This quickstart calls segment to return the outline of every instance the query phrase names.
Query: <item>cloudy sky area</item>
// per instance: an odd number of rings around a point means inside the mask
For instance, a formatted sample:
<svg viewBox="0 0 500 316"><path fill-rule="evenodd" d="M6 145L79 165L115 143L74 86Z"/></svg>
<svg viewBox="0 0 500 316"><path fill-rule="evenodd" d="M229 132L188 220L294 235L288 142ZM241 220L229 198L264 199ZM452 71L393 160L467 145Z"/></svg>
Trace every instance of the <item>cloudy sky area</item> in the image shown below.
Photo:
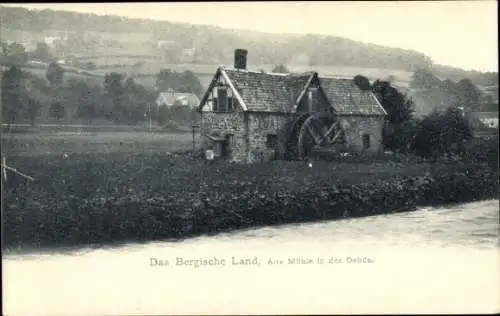
<svg viewBox="0 0 500 316"><path fill-rule="evenodd" d="M417 50L426 54L436 63L483 71L498 71L498 35L497 24L498 18L496 1L483 0L473 1L439 1L335 2L216 2L198 3L194 2L178 3L96 3L74 4L17 4L11 6L21 6L32 9L50 8L57 10L66 10L90 13L119 15L128 17L212 25L228 28L244 29L275 33L296 33L301 34L312 33L339 36L369 43Z"/></svg>

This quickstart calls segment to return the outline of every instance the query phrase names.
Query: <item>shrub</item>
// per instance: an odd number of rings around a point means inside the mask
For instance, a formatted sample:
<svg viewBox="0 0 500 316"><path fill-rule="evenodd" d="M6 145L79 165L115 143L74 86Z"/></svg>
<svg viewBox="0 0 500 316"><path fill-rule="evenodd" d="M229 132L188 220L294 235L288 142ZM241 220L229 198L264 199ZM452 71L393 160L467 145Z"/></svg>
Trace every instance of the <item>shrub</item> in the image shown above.
<svg viewBox="0 0 500 316"><path fill-rule="evenodd" d="M421 120L419 130L416 135L411 148L419 155L424 157L439 156L445 154L450 155L463 153L465 142L473 138L472 130L468 121L461 111L453 107L449 107L446 111L442 112L435 111Z"/></svg>
<svg viewBox="0 0 500 316"><path fill-rule="evenodd" d="M55 85L59 85L63 83L64 79L64 69L56 62L51 62L47 70L46 75L47 80L53 84Z"/></svg>
<svg viewBox="0 0 500 316"><path fill-rule="evenodd" d="M60 119L65 117L66 115L66 110L64 106L63 106L61 102L53 102L50 107L50 115L57 120L61 120Z"/></svg>
<svg viewBox="0 0 500 316"><path fill-rule="evenodd" d="M353 79L356 85L362 90L367 91L372 90L372 87L368 79L368 78L365 77L361 75L356 75Z"/></svg>

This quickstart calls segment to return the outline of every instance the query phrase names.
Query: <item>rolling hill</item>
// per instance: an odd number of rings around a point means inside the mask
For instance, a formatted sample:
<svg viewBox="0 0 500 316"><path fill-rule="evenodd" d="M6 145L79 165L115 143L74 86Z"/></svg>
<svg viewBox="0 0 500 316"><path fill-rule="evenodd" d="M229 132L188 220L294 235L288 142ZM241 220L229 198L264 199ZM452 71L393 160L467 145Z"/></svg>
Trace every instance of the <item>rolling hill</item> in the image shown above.
<svg viewBox="0 0 500 316"><path fill-rule="evenodd" d="M434 64L430 58L421 52L358 42L343 37L313 35L288 35L263 33L254 31L234 30L212 26L126 18L118 16L87 14L65 11L43 10L29 10L24 8L0 6L0 27L2 31L2 41L17 41L32 49L48 35L66 34L65 55L72 54L77 58L89 60L102 65L134 64L139 61L145 61L146 65L139 70L133 69L144 75L151 74L151 69L172 68L186 68L186 64L197 74L212 73L219 64L231 65L233 61L233 51L236 47L249 49L248 62L250 68L269 70L267 65L285 64L292 69L315 69L331 74L350 76L362 72L352 69L367 69L364 75L380 77L394 76L401 81L417 68L430 68L439 77L457 80L467 77L480 86L498 84L497 73L483 73ZM184 50L193 50L195 55L173 62L164 59L166 52L178 58ZM126 54L130 62L118 57ZM165 47L160 47L160 43L170 43Z"/></svg>
<svg viewBox="0 0 500 316"><path fill-rule="evenodd" d="M363 43L340 37L313 35L293 35L271 34L248 31L239 31L210 26L205 26L140 19L132 19L116 16L104 16L63 11L43 10L39 11L13 7L0 7L0 17L3 39L21 41L29 45L44 39L45 34L67 32L74 36L67 50L78 50L87 49L89 55L107 55L111 52L126 53L130 52L153 55L158 55L161 51L158 46L159 41L168 41L174 44L173 50L194 49L196 62L223 64L232 62L234 48L246 48L250 51L249 64L275 64L279 63L292 64L304 63L308 64L335 65L375 68L387 68L408 70L412 71L417 67L427 67L432 65L430 58L424 54L415 51Z"/></svg>
<svg viewBox="0 0 500 316"><path fill-rule="evenodd" d="M322 75L352 78L359 73L371 80L391 78L393 85L411 94L409 83L414 70L420 68L430 69L438 78L457 81L463 78L469 78L478 86L498 86L498 73L483 73L434 64L430 58L421 52L358 42L340 37L313 35L292 35L272 34L250 31L224 29L219 27L126 18L117 16L104 16L63 11L43 10L30 10L22 8L0 6L0 27L2 31L2 41L18 41L31 50L48 35L56 35L64 33L67 38L59 49L66 55L83 62L91 61L97 68L91 71L64 65L67 77L102 85L106 73L114 72L123 73L133 77L140 83L151 88L155 86L155 75L162 69L169 69L181 72L187 70L194 72L204 87L207 87L218 65L233 66L233 49L240 48L248 49L248 69L270 71L278 64L285 64L292 72L317 71ZM29 71L39 77L45 78L46 65L30 63L25 70ZM193 55L184 56L184 51L192 51ZM160 43L170 43L161 47Z"/></svg>

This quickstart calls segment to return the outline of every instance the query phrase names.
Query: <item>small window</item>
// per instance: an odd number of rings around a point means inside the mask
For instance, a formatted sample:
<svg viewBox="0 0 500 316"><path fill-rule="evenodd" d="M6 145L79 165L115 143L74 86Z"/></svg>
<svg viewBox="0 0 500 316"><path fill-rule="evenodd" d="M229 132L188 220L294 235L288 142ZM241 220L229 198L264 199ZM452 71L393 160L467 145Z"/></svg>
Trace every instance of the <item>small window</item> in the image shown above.
<svg viewBox="0 0 500 316"><path fill-rule="evenodd" d="M232 91L226 87L218 87L217 90L217 97L213 98L214 102L214 111L219 112L229 112L233 111L233 102Z"/></svg>
<svg viewBox="0 0 500 316"><path fill-rule="evenodd" d="M233 146L234 144L234 135L230 134L226 136L226 142L229 146Z"/></svg>
<svg viewBox="0 0 500 316"><path fill-rule="evenodd" d="M267 136L266 143L266 147L270 149L275 149L277 145L277 135L272 134L268 134Z"/></svg>
<svg viewBox="0 0 500 316"><path fill-rule="evenodd" d="M227 93L227 89L225 88L218 88L217 95L218 101L218 105L217 107L218 111L225 112L227 109L227 98L228 100Z"/></svg>
<svg viewBox="0 0 500 316"><path fill-rule="evenodd" d="M364 134L363 137L363 148L366 149L370 148L370 135L366 134Z"/></svg>
<svg viewBox="0 0 500 316"><path fill-rule="evenodd" d="M309 112L315 112L319 109L317 109L318 97L318 88L314 87L309 87L308 90L308 104Z"/></svg>
<svg viewBox="0 0 500 316"><path fill-rule="evenodd" d="M218 110L218 102L217 97L213 97L212 100L212 108L214 112L217 112Z"/></svg>

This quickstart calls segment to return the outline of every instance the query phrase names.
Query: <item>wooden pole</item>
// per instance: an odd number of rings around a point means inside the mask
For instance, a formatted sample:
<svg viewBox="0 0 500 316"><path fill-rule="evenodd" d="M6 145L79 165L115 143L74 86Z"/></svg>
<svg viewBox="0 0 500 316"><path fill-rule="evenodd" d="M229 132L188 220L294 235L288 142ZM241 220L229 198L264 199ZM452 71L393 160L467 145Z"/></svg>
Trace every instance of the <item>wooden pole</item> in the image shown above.
<svg viewBox="0 0 500 316"><path fill-rule="evenodd" d="M194 155L195 149L195 124L193 124L192 127L192 139L193 153Z"/></svg>
<svg viewBox="0 0 500 316"><path fill-rule="evenodd" d="M192 126L192 132L193 152L194 153L196 149L195 142L195 136L196 128L197 128L201 127L197 124L193 123Z"/></svg>
<svg viewBox="0 0 500 316"><path fill-rule="evenodd" d="M152 128L151 112L151 105L152 104L148 103L149 120L149 132L151 132Z"/></svg>

